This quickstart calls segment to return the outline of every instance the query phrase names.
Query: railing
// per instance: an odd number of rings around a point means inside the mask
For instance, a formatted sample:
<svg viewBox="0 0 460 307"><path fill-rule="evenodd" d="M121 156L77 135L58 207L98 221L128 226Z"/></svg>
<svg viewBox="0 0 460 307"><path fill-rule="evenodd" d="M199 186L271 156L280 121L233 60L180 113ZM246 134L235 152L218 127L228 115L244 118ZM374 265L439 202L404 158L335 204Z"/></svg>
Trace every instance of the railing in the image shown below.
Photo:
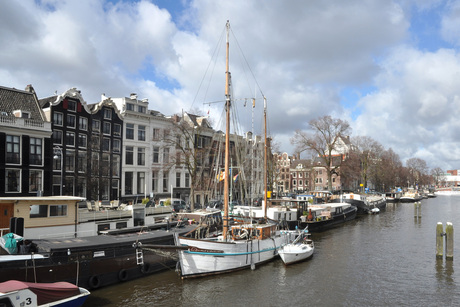
<svg viewBox="0 0 460 307"><path fill-rule="evenodd" d="M172 207L170 206L160 206L158 207L146 207L145 210L145 215L151 215L168 213L172 213Z"/></svg>
<svg viewBox="0 0 460 307"><path fill-rule="evenodd" d="M39 235L39 239L61 239L74 238L75 236L75 232L65 232L67 233L48 234ZM91 230L87 230L89 231L79 231L78 233L78 237L90 236L95 235L95 232ZM87 235L82 235L86 233Z"/></svg>
<svg viewBox="0 0 460 307"><path fill-rule="evenodd" d="M78 221L81 223L82 222L94 221L99 220L109 220L114 219L131 218L132 216L132 211L116 210L105 210L103 211L83 211L78 213L79 217Z"/></svg>
<svg viewBox="0 0 460 307"><path fill-rule="evenodd" d="M8 228L0 228L0 237L1 237L5 234L9 233L10 231L10 229Z"/></svg>
<svg viewBox="0 0 460 307"><path fill-rule="evenodd" d="M43 128L38 130L41 130L50 131L51 129L51 124L52 123L43 121L28 119L20 118L8 116L0 116L0 124L4 126L9 126L27 128L32 129Z"/></svg>

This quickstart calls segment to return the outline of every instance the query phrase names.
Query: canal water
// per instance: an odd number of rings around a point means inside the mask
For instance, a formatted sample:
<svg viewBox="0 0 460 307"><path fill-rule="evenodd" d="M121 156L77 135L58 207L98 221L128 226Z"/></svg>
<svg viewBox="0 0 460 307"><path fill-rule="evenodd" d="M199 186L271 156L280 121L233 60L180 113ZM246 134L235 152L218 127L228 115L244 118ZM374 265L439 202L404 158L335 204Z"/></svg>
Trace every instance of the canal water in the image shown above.
<svg viewBox="0 0 460 307"><path fill-rule="evenodd" d="M439 196L421 201L422 218L414 218L414 203L388 204L386 210L377 215L362 216L353 221L322 233L312 235L315 245L315 252L312 260L285 267L280 258L253 269L212 277L182 280L173 269L140 279L93 291L84 306L301 306L460 306L460 247L459 243L460 219L460 196ZM436 259L436 222L452 222L454 227L454 260Z"/></svg>

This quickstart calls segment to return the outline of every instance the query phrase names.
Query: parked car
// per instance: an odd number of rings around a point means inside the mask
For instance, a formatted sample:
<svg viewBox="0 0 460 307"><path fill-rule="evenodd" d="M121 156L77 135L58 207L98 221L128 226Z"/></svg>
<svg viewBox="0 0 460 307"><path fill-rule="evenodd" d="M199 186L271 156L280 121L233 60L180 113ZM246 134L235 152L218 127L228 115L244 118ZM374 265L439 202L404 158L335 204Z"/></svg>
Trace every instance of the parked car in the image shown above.
<svg viewBox="0 0 460 307"><path fill-rule="evenodd" d="M178 212L186 209L186 204L184 200L174 198L172 199L160 199L159 204L160 206L164 206L166 205L169 200L172 207L172 209L174 212Z"/></svg>

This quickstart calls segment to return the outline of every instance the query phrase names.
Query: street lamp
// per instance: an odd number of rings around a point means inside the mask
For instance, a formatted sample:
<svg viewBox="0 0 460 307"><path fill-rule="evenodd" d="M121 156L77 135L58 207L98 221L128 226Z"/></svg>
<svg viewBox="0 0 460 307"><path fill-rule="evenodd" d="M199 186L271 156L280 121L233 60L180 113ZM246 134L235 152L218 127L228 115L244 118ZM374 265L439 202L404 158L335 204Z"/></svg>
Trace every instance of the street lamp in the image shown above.
<svg viewBox="0 0 460 307"><path fill-rule="evenodd" d="M62 197L63 189L63 179L64 175L63 162L63 155L62 148L59 146L55 146L54 149L54 155L53 159L57 160L60 158L61 176L60 190L60 194Z"/></svg>

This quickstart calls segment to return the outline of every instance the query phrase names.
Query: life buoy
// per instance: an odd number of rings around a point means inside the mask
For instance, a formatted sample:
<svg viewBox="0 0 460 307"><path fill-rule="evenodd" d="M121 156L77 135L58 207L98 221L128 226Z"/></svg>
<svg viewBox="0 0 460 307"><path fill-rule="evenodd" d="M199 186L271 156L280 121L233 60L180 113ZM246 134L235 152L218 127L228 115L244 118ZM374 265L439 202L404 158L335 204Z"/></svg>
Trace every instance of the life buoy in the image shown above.
<svg viewBox="0 0 460 307"><path fill-rule="evenodd" d="M141 272L144 274L149 273L150 269L150 264L148 263L144 263L141 267Z"/></svg>
<svg viewBox="0 0 460 307"><path fill-rule="evenodd" d="M100 276L94 275L89 278L89 284L92 289L96 289L100 287L101 281L99 277Z"/></svg>
<svg viewBox="0 0 460 307"><path fill-rule="evenodd" d="M128 271L124 269L121 269L118 274L118 277L120 281L126 281L128 278Z"/></svg>

